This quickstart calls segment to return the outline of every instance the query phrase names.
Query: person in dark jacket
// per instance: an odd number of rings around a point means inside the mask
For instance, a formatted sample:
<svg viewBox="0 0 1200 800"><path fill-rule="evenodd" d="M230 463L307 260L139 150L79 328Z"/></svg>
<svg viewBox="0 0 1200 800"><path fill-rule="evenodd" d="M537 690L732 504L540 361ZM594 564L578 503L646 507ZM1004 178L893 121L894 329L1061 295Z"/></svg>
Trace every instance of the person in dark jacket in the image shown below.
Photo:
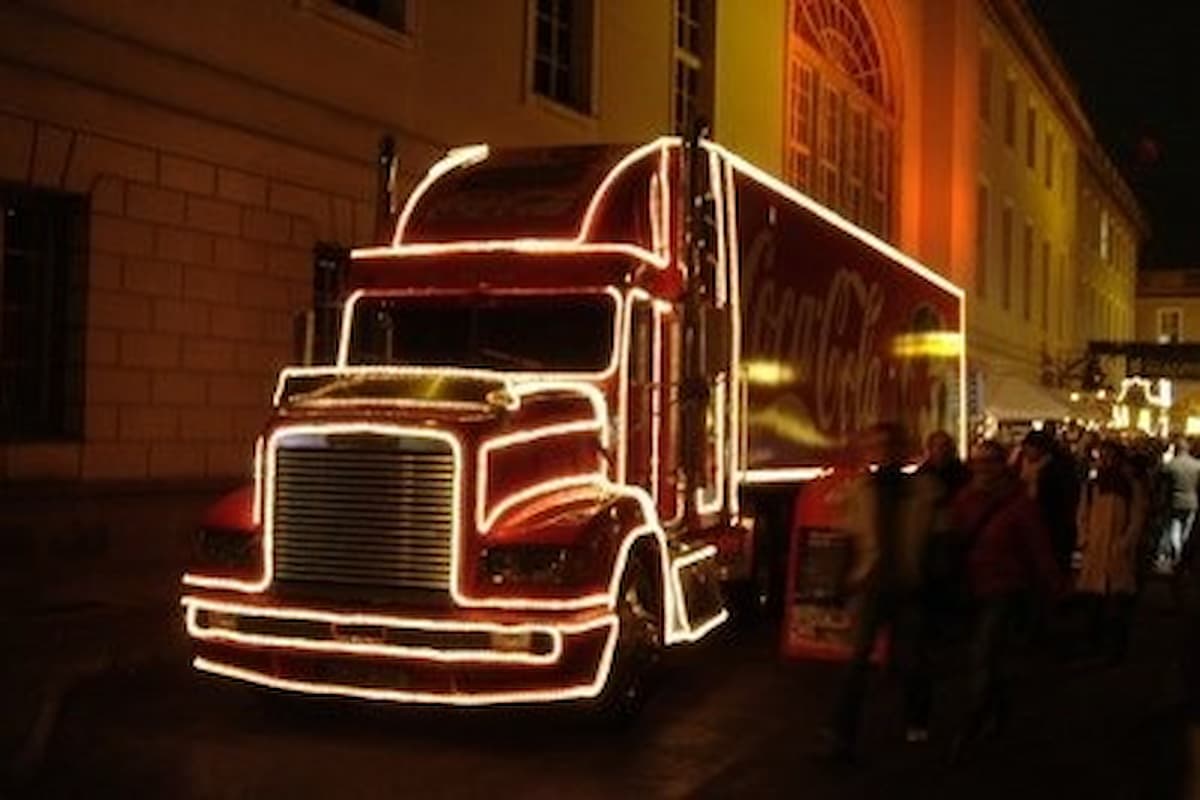
<svg viewBox="0 0 1200 800"><path fill-rule="evenodd" d="M902 470L906 433L896 424L880 423L868 430L864 436L868 459L876 467L857 483L846 509L845 527L855 542L856 559L846 581L858 591L862 602L850 661L827 728L823 732L823 755L841 761L853 761L871 659L879 633L888 632L891 666L903 681L906 738L911 742L925 742L932 698L928 659L928 623L923 592L923 552L937 524L939 484L927 475L906 475Z"/></svg>
<svg viewBox="0 0 1200 800"><path fill-rule="evenodd" d="M939 481L944 490L943 499L949 502L969 482L970 472L958 455L953 437L945 431L940 430L932 433L926 439L925 457L918 469L918 473L931 475Z"/></svg>
<svg viewBox="0 0 1200 800"><path fill-rule="evenodd" d="M1007 718L1008 694L1004 675L1011 632L1028 596L1035 593L1050 597L1061 592L1061 578L1039 510L1018 478L1007 469L1005 447L991 440L976 444L971 455L972 480L955 502L953 512L956 527L968 541L966 569L976 611L969 656L969 705L951 756L956 759L990 727L1002 728Z"/></svg>
<svg viewBox="0 0 1200 800"><path fill-rule="evenodd" d="M947 531L938 529L930 536L925 554L926 611L931 623L932 633L945 637L951 637L961 630L966 616L965 585L962 574L961 553L961 542ZM950 508L954 499L970 481L970 471L958 455L954 440L948 432L939 430L932 433L926 439L925 457L917 471L918 475L927 476L935 482L939 490L939 519L948 520Z"/></svg>
<svg viewBox="0 0 1200 800"><path fill-rule="evenodd" d="M1034 430L1025 436L1020 449L1019 472L1028 492L1037 505L1041 518L1050 538L1057 565L1063 574L1069 571L1077 540L1076 511L1079 500L1080 485L1072 459L1047 432Z"/></svg>

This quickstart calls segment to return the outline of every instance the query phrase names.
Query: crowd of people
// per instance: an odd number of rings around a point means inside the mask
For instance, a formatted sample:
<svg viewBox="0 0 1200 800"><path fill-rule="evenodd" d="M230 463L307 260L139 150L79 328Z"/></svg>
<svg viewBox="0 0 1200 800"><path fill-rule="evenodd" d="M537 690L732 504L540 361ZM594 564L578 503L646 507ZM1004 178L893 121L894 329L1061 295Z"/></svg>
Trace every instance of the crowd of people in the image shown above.
<svg viewBox="0 0 1200 800"><path fill-rule="evenodd" d="M1035 643L1045 640L1048 613L1068 599L1084 613L1083 651L1107 664L1119 664L1126 656L1135 597L1153 573L1183 575L1195 559L1192 529L1200 499L1200 461L1182 436L1167 445L1149 437L1132 440L1033 429L1014 447L990 438L975 442L964 464L950 435L939 431L925 441L925 458L915 471L905 466L907 440L901 427L881 422L862 437L872 467L849 492L845 528L853 536L855 559L846 581L859 609L853 648L824 739L829 757L854 759L871 658L884 634L892 670L902 681L906 740L927 741L934 690L930 653L956 623L966 634L969 702L956 724L950 758L957 761L990 734L1004 730L1009 716L1008 666L1016 638Z"/></svg>

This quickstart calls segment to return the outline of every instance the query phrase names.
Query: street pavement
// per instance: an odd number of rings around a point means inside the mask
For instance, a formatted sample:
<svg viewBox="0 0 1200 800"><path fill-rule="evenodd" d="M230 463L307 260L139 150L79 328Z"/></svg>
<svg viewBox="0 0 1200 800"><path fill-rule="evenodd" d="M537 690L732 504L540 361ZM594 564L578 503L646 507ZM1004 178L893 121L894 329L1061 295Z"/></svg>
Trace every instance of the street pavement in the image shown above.
<svg viewBox="0 0 1200 800"><path fill-rule="evenodd" d="M750 797L1197 798L1187 772L1200 753L1200 735L1184 714L1177 648L1181 622L1161 586L1154 586L1140 605L1130 660L1117 668L1072 654L1073 619L1061 618L1051 632L1052 646L1019 659L1013 727L1002 739L985 742L960 765L948 767L945 755L964 697L959 654L952 650L939 664L939 696L930 744L909 746L901 738L897 687L877 678L869 699L861 763L852 768L829 765L814 756L819 730L839 681L838 665L781 661L771 627L728 631L694 648L672 653L658 692L640 718L625 728L606 727L578 709L437 710L336 702L277 702L276 696L191 672L176 608L164 591L160 603L51 608L15 621L19 658L6 661L4 740L8 757L4 797L322 798L327 797Z"/></svg>

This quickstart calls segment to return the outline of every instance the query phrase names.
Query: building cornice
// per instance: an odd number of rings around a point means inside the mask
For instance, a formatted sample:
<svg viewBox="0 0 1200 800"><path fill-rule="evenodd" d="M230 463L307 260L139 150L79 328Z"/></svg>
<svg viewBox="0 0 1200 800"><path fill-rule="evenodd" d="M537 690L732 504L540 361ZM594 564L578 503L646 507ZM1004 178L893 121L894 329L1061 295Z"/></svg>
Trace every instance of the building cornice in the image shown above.
<svg viewBox="0 0 1200 800"><path fill-rule="evenodd" d="M1194 299L1200 297L1200 269L1147 270L1139 273L1136 291L1136 299L1162 298Z"/></svg>

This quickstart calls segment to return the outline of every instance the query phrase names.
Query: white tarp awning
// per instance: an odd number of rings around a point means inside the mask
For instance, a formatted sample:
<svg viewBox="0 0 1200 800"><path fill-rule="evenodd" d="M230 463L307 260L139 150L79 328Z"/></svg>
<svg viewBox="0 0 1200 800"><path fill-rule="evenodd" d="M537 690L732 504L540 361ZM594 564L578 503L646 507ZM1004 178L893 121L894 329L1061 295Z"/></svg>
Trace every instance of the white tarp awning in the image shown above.
<svg viewBox="0 0 1200 800"><path fill-rule="evenodd" d="M1001 421L1060 420L1070 415L1069 408L1043 388L1020 378L1009 376L997 376L988 379L985 385L984 402L986 413Z"/></svg>

